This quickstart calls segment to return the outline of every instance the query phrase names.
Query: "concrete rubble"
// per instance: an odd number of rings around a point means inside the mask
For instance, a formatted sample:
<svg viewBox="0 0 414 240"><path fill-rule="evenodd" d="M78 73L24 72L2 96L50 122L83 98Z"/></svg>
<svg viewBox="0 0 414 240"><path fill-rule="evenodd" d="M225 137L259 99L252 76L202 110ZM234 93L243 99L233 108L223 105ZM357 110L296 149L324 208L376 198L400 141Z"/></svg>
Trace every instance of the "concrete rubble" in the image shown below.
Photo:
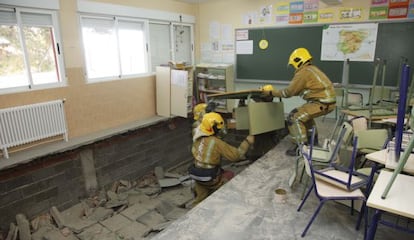
<svg viewBox="0 0 414 240"><path fill-rule="evenodd" d="M187 213L193 199L193 194L191 190L192 182L186 172L188 163L180 173L165 170L157 166L154 171L142 177L136 181L130 181L122 180L114 182L110 190L98 192L92 196L63 211L59 211L56 207L52 207L49 212L36 217L29 221L24 214L16 214L16 223L11 223L6 237L0 236L0 240L77 240L128 240L149 239L164 229L173 221ZM233 168L236 173L242 170L250 161L236 166L231 164L226 166L226 170Z"/></svg>

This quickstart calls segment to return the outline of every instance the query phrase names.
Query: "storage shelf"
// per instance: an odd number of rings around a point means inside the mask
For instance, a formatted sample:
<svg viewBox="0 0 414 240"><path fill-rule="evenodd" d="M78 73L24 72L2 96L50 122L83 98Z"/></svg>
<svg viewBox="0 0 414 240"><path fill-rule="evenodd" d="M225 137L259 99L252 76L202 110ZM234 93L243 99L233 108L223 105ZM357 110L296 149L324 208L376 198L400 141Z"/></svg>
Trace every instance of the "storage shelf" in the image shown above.
<svg viewBox="0 0 414 240"><path fill-rule="evenodd" d="M217 103L216 111L223 112L231 112L234 105L234 100L224 100L219 101L213 100L208 99L208 95L210 94L225 93L230 91L234 91L234 72L232 64L200 64L196 66L195 71L195 75L197 98L197 102L202 102L206 103L210 101L213 101Z"/></svg>

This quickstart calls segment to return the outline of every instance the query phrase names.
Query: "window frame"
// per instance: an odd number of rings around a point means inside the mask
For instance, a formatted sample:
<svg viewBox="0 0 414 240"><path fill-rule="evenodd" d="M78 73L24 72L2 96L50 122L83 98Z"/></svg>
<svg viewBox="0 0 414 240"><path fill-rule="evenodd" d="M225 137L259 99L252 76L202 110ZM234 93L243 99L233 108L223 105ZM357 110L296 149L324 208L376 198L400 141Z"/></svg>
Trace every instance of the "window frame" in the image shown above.
<svg viewBox="0 0 414 240"><path fill-rule="evenodd" d="M79 13L79 19L81 39L80 43L83 51L84 64L85 74L85 81L88 83L97 83L101 82L119 80L135 78L144 76L148 76L148 69L150 65L148 53L149 38L148 33L148 20L140 18L127 17L106 15L98 14L94 14L86 13L88 14ZM86 51L86 47L84 43L83 24L83 18L102 19L114 19L114 30L116 41L116 48L118 60L118 65L119 75L90 78L88 72L87 60ZM119 21L125 21L142 23L143 26L144 38L144 63L146 71L142 73L132 74L122 74L121 65L121 61L119 43L119 36L118 34L119 30L118 25Z"/></svg>
<svg viewBox="0 0 414 240"><path fill-rule="evenodd" d="M177 25L190 26L190 43L188 43L191 59L187 64L195 65L194 35L195 17L190 15L179 13L159 10L142 8L138 8L131 6L126 6L122 5L87 1L79 1L77 7L79 18L79 28L82 32L81 16L85 16L122 17L145 20L147 23L145 31L145 35L147 40L147 73L138 75L136 77L151 76L155 75L155 70L152 65L153 60L151 54L151 35L150 27L151 23L169 25L170 48L166 54L170 56L170 60L177 61L172 54L174 50L173 45L174 44L173 37L173 24ZM98 83L104 81L112 81L125 79L109 77L103 78L99 80L91 82L86 75L85 80L86 83ZM83 43L83 38L82 36L81 47L85 59L85 47ZM83 65L86 70L86 61Z"/></svg>
<svg viewBox="0 0 414 240"><path fill-rule="evenodd" d="M18 36L21 46L24 64L24 71L26 75L28 81L28 85L22 86L18 86L0 89L0 94L5 94L23 92L27 92L33 90L46 89L51 88L55 88L67 86L67 80L65 70L64 57L59 24L58 14L57 10L51 9L40 9L27 7L23 7L7 5L0 5L0 7L5 9L9 9L15 12L16 16L16 24L0 23L1 25L5 25L16 26L18 31ZM25 39L22 28L26 26L50 27L54 42L53 43L56 50L54 54L56 64L55 69L57 71L59 79L57 82L49 83L34 84L33 82L32 71L30 71L29 56L27 48ZM50 15L52 23L50 25L36 24L27 24L22 22L21 15L22 13L37 14L41 14Z"/></svg>
<svg viewBox="0 0 414 240"><path fill-rule="evenodd" d="M194 32L193 25L191 24L179 22L171 22L170 27L171 41L170 45L172 46L171 50L172 54L172 57L173 61L178 61L178 59L176 59L176 53L175 55L176 49L176 38L173 36L177 36L176 35L174 27L177 26L177 28L181 26L185 27L189 27L190 31L190 43L189 41L190 47L190 65L194 65L195 60L194 59Z"/></svg>

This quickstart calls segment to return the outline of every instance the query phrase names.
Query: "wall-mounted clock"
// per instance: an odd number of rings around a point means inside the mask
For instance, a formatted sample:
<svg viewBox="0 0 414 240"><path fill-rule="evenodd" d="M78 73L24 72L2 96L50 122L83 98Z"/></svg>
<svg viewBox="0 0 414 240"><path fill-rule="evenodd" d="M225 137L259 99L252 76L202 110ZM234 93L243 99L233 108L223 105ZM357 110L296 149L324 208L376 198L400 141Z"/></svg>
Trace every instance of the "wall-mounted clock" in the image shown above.
<svg viewBox="0 0 414 240"><path fill-rule="evenodd" d="M259 41L259 48L263 50L267 49L269 44L267 40L265 39L263 39Z"/></svg>

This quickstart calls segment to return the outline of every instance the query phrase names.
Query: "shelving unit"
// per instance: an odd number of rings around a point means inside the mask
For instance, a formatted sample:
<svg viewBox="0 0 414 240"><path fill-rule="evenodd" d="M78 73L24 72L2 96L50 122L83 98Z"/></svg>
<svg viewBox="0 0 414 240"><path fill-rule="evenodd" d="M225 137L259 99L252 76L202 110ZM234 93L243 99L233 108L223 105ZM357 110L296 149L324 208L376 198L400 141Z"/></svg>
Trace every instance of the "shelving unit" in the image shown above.
<svg viewBox="0 0 414 240"><path fill-rule="evenodd" d="M158 115L167 117L174 116L179 116L187 118L192 111L193 95L193 79L194 73L193 66L174 67L168 66L156 66L156 106Z"/></svg>
<svg viewBox="0 0 414 240"><path fill-rule="evenodd" d="M230 92L234 91L234 68L232 64L198 64L195 69L195 73L197 98L197 102L208 102L207 96L211 94L223 93ZM230 99L217 99L213 100L216 104L216 112L232 112L232 108L234 107L234 100Z"/></svg>

